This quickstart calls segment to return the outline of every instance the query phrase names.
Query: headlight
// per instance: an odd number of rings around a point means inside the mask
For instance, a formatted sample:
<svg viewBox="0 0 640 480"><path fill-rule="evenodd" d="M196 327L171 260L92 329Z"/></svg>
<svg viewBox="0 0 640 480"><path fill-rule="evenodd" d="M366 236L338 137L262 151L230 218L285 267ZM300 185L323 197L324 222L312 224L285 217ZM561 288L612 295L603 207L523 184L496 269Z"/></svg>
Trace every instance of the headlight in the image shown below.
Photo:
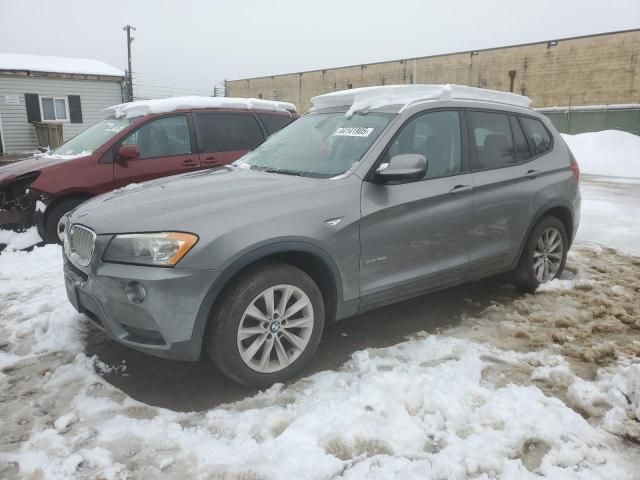
<svg viewBox="0 0 640 480"><path fill-rule="evenodd" d="M103 256L103 261L110 262L157 266L175 266L197 242L199 238L194 234L178 232L162 232L160 233L130 234L116 235L109 244Z"/></svg>

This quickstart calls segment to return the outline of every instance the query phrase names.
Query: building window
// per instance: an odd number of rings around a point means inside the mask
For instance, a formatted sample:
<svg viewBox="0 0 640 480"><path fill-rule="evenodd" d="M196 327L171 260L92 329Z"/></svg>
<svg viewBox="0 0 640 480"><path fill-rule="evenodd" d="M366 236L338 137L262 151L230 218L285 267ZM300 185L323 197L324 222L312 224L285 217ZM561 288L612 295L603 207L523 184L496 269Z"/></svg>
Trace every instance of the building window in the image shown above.
<svg viewBox="0 0 640 480"><path fill-rule="evenodd" d="M41 117L43 121L69 121L68 112L67 97L40 97L41 107Z"/></svg>

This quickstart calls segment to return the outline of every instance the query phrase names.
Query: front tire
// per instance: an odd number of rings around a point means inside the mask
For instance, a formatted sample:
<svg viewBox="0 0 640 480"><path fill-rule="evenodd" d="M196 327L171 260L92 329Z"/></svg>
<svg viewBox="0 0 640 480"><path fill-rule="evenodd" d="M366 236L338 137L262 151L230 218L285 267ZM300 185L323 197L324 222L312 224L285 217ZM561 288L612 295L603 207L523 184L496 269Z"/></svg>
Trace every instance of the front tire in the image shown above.
<svg viewBox="0 0 640 480"><path fill-rule="evenodd" d="M44 229L45 238L43 240L48 244L62 244L62 238L64 234L64 225L61 221L66 213L67 213L86 201L86 199L78 198L67 198L54 205L46 214Z"/></svg>
<svg viewBox="0 0 640 480"><path fill-rule="evenodd" d="M568 237L564 225L558 218L549 215L542 218L532 230L526 243L520 260L514 275L514 282L518 288L524 292L531 293L535 292L539 285L559 277L564 270L569 246Z"/></svg>
<svg viewBox="0 0 640 480"><path fill-rule="evenodd" d="M227 289L221 301L214 310L207 338L207 346L210 357L227 376L244 385L252 387L264 387L288 380L299 372L312 357L319 343L324 325L324 302L321 291L311 277L298 268L283 263L268 263L253 269L244 274Z"/></svg>

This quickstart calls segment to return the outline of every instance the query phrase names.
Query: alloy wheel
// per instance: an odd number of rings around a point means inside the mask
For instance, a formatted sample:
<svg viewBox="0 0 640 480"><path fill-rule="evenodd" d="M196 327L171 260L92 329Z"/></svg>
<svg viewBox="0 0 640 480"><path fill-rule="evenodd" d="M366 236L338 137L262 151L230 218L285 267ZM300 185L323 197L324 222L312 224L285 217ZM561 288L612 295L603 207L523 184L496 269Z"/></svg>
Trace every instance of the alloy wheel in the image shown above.
<svg viewBox="0 0 640 480"><path fill-rule="evenodd" d="M250 368L261 373L271 373L280 371L292 364L304 351L308 344L312 334L314 323L314 314L311 300L304 291L293 285L282 284L268 288L255 297L245 310L239 325L237 336L237 347L243 362Z"/></svg>
<svg viewBox="0 0 640 480"><path fill-rule="evenodd" d="M541 283L547 282L555 277L561 265L564 251L563 239L561 234L557 228L553 227L549 227L543 231L537 242L533 255L533 269L536 279Z"/></svg>

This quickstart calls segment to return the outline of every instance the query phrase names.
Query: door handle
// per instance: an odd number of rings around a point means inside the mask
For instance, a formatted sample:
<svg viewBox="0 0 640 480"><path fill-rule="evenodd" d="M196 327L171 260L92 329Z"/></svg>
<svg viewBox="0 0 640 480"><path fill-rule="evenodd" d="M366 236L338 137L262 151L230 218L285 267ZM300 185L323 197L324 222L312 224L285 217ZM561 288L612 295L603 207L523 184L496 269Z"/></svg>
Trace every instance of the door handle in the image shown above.
<svg viewBox="0 0 640 480"><path fill-rule="evenodd" d="M528 178L533 179L539 176L541 172L538 170L534 170L532 169L527 172L525 176Z"/></svg>
<svg viewBox="0 0 640 480"><path fill-rule="evenodd" d="M183 166L192 167L196 167L197 165L197 163L192 159L185 159L182 164Z"/></svg>
<svg viewBox="0 0 640 480"><path fill-rule="evenodd" d="M222 162L214 156L210 156L212 157L206 157L204 163L208 165L220 165Z"/></svg>
<svg viewBox="0 0 640 480"><path fill-rule="evenodd" d="M456 185L451 189L449 193L452 194L457 194L469 192L473 190L473 186L469 185Z"/></svg>

